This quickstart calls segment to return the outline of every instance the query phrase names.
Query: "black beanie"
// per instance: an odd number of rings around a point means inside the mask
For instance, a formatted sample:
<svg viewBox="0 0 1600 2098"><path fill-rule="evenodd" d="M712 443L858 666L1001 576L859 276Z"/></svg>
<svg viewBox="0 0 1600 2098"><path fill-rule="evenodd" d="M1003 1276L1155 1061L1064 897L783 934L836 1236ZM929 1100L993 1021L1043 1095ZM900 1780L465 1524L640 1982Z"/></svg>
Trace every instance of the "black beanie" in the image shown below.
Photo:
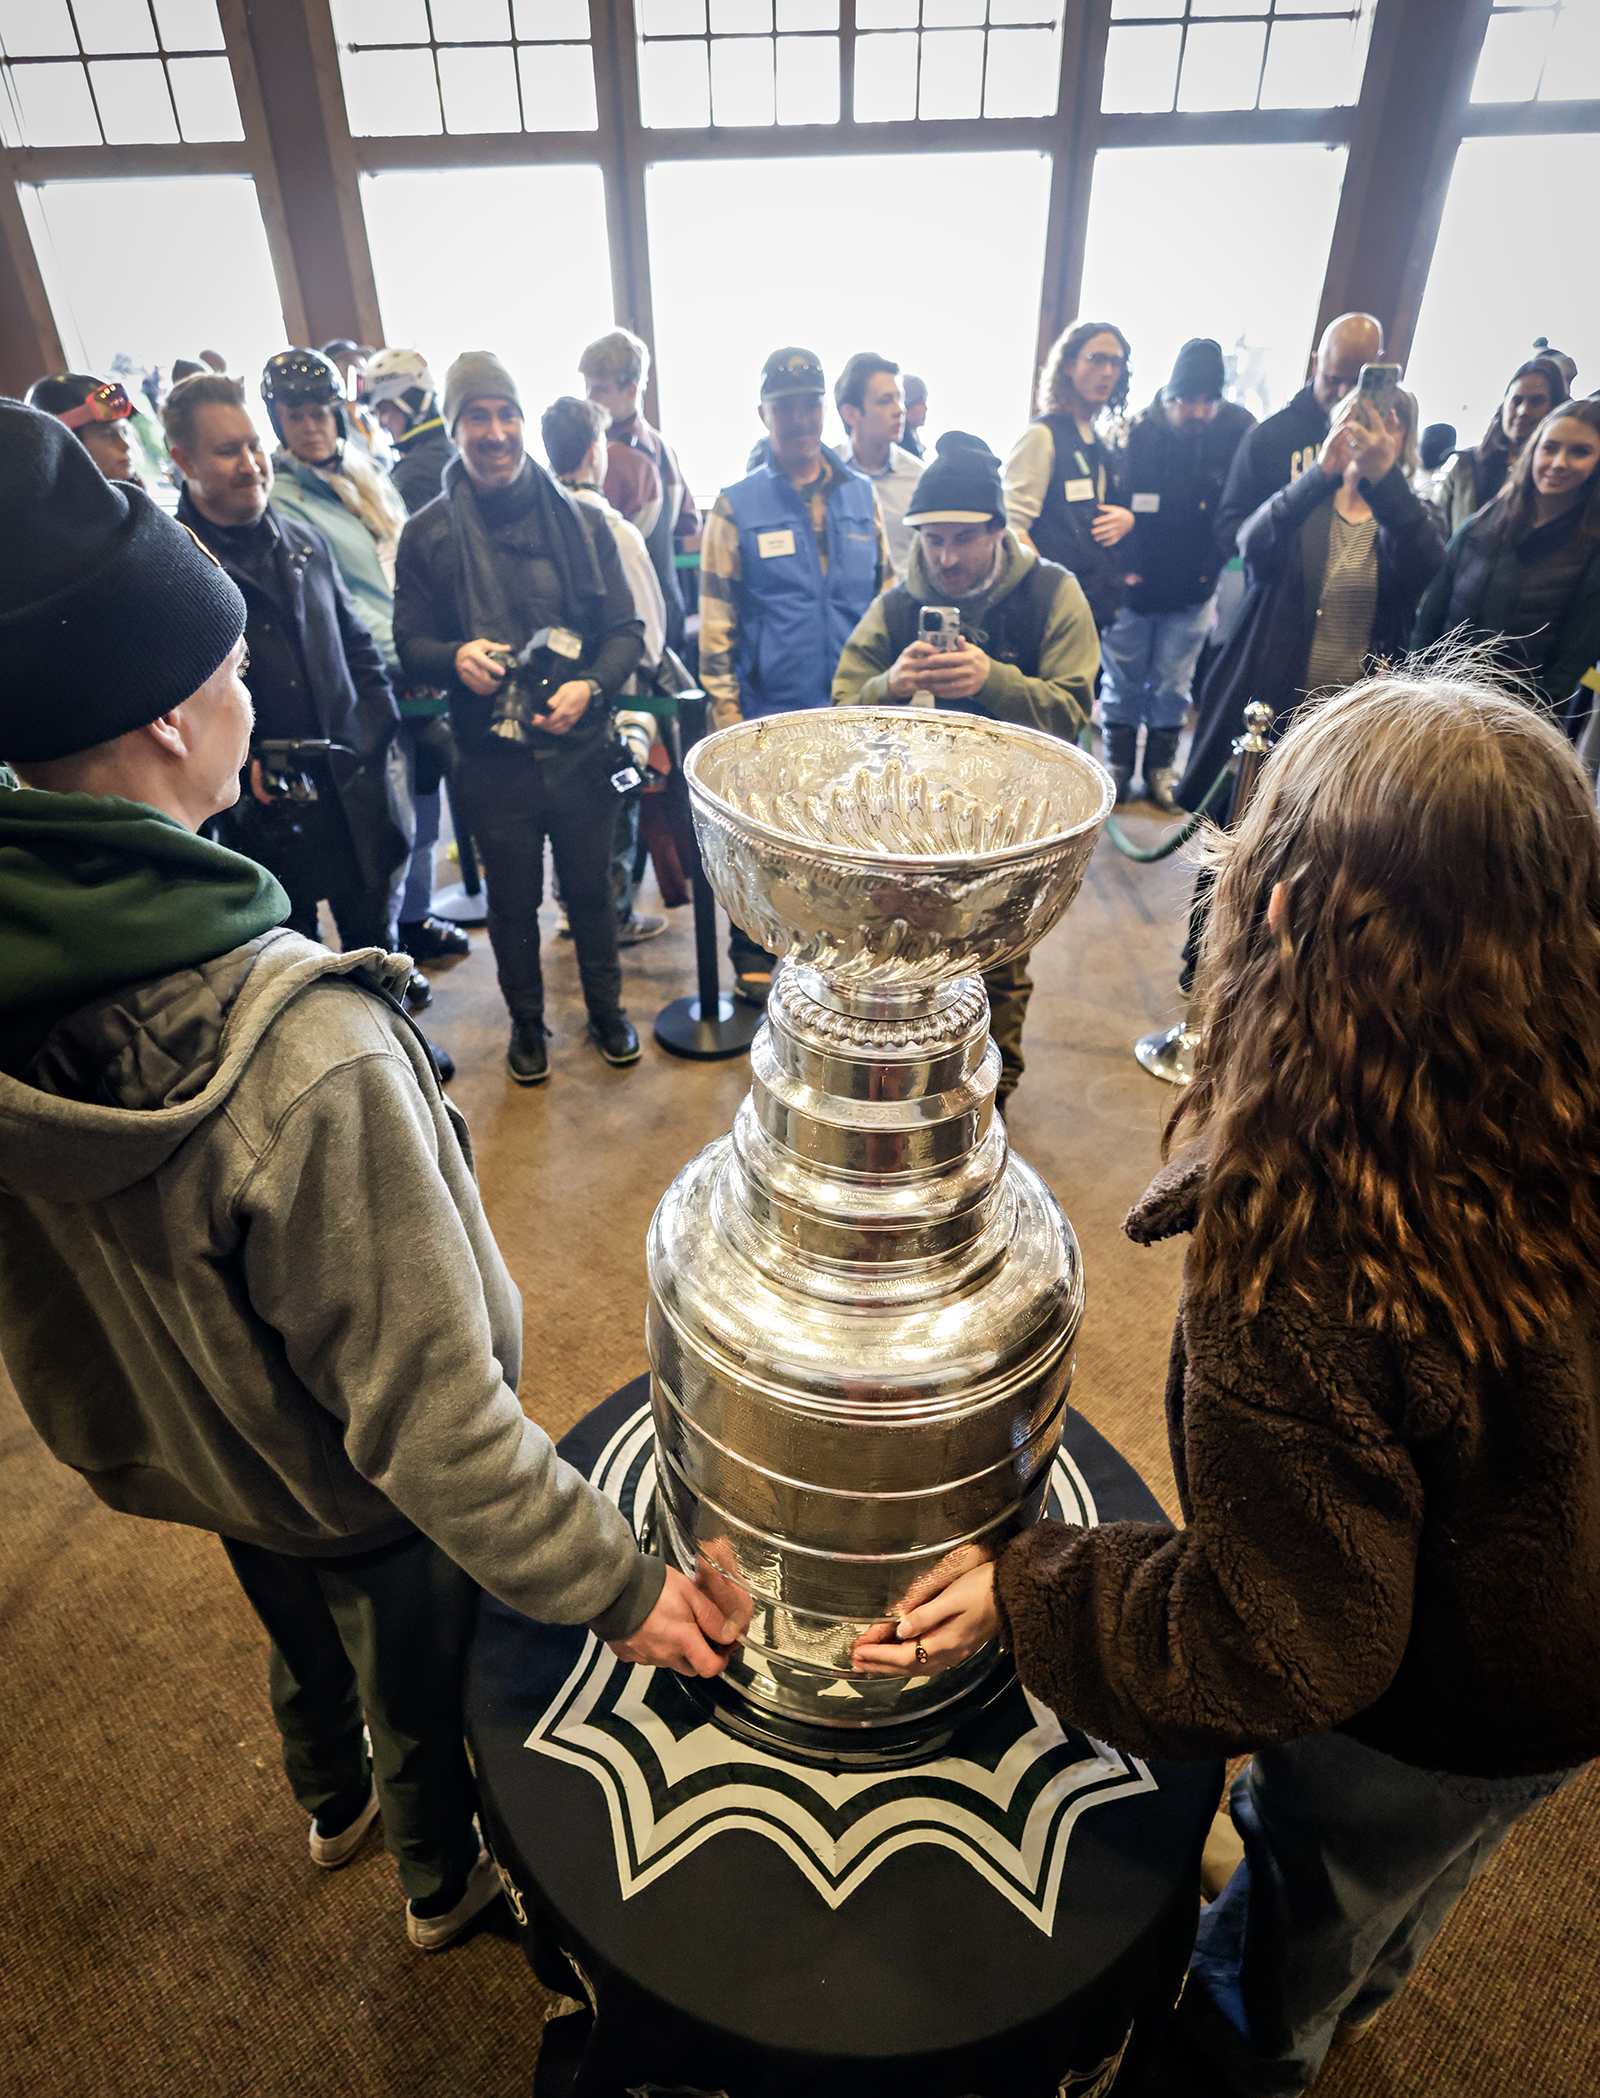
<svg viewBox="0 0 1600 2098"><path fill-rule="evenodd" d="M1000 461L981 438L954 429L939 436L934 460L924 469L903 520L908 526L939 522L950 523L1004 521L1005 513Z"/></svg>
<svg viewBox="0 0 1600 2098"><path fill-rule="evenodd" d="M0 759L35 763L75 754L149 723L189 698L227 658L245 628L245 602L235 584L184 527L131 484L108 483L74 433L53 417L11 400L0 400Z"/></svg>
<svg viewBox="0 0 1600 2098"><path fill-rule="evenodd" d="M1225 389L1226 372L1223 353L1219 343L1209 338L1195 338L1185 342L1178 353L1171 375L1164 389L1165 397L1170 400L1221 399Z"/></svg>

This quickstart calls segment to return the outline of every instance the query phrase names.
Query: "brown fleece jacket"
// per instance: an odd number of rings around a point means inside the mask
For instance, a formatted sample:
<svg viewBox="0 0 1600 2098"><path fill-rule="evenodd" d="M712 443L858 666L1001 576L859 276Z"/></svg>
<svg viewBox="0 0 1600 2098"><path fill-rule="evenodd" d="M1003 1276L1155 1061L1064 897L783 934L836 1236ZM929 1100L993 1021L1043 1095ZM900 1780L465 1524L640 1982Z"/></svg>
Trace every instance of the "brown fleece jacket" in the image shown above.
<svg viewBox="0 0 1600 2098"><path fill-rule="evenodd" d="M1170 1445L1186 1527L1123 1522L1086 1530L1048 1521L1012 1540L998 1564L997 1597L1024 1684L1064 1719L1134 1754L1201 1759L1337 1728L1409 1764L1486 1777L1566 1769L1600 1753L1600 1295L1544 1346L1524 1351L1503 1371L1468 1365L1446 1335L1403 1344L1349 1321L1341 1276L1330 1273L1325 1297L1313 1306L1277 1283L1254 1319L1223 1295L1181 1297L1166 1395ZM1166 1167L1123 1227L1142 1244L1192 1229L1205 1165L1191 1156Z"/></svg>

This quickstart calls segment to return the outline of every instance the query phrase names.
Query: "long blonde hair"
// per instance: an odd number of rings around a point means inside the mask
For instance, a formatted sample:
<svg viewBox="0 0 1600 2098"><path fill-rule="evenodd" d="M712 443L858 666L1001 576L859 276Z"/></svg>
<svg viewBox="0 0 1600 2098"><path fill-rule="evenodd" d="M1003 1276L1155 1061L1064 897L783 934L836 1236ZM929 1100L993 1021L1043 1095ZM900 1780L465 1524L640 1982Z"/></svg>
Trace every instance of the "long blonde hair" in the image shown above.
<svg viewBox="0 0 1600 2098"><path fill-rule="evenodd" d="M1257 794L1236 832L1215 846L1216 885L1197 989L1202 1043L1195 1083L1178 1099L1167 1130L1198 1133L1210 1157L1190 1267L1193 1288L1232 1291L1251 1316L1275 1279L1325 1304L1331 1279L1353 1319L1410 1339L1428 1330L1452 1333L1466 1358L1499 1361L1566 1319L1600 1258L1600 839L1593 789L1561 734L1534 709L1460 653L1437 673L1378 676L1304 712L1265 766Z"/></svg>

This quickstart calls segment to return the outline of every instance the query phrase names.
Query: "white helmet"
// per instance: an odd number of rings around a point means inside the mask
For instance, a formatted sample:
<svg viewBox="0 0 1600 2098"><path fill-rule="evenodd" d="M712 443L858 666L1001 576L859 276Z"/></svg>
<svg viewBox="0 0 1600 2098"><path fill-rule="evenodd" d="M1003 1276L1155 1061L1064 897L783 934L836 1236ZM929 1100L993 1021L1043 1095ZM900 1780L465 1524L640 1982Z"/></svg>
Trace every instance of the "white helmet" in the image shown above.
<svg viewBox="0 0 1600 2098"><path fill-rule="evenodd" d="M390 400L405 409L415 422L432 412L437 390L435 378L424 357L415 349L385 348L375 353L368 361L359 397L367 404Z"/></svg>

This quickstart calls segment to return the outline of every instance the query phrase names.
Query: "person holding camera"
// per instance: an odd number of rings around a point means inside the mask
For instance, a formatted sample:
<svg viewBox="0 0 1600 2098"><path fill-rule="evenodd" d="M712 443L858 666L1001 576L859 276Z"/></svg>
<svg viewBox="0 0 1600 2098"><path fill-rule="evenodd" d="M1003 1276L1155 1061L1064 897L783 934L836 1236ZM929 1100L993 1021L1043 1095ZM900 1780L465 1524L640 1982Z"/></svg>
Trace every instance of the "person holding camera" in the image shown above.
<svg viewBox="0 0 1600 2098"><path fill-rule="evenodd" d="M523 413L516 381L489 350L459 355L445 377L443 416L461 455L446 467L442 493L409 521L401 538L396 575L395 643L408 677L447 691L460 755L453 790L483 860L488 896L488 928L512 1028L506 1066L515 1083L532 1087L549 1077L539 927L545 840L550 842L575 945L591 1037L608 1063L627 1067L640 1059L639 1037L621 1008L621 975L608 880L618 811L634 775L611 719L614 701L640 662L643 629L605 517L577 503L525 450Z"/></svg>
<svg viewBox="0 0 1600 2098"><path fill-rule="evenodd" d="M256 714L246 793L217 820L221 838L277 875L289 895L291 928L318 939L318 903L327 900L344 947L396 948L396 876L410 853L409 825L389 767L399 717L380 653L352 600L326 538L315 527L271 511L272 468L237 378L206 372L181 381L163 408L169 448L184 484L177 514L243 593ZM407 984L411 1004L427 1003L427 981L413 972Z"/></svg>
<svg viewBox="0 0 1600 2098"><path fill-rule="evenodd" d="M1085 593L1071 574L1022 545L1006 524L1000 461L978 437L954 430L943 434L906 510L914 538L906 577L873 602L846 642L831 686L834 704L942 706L1033 727L1072 741L1089 720L1099 659L1099 641ZM986 974L992 1033L1003 1058L997 1103L1003 1110L1023 1074L1022 1031L1032 986L1025 956Z"/></svg>
<svg viewBox="0 0 1600 2098"><path fill-rule="evenodd" d="M707 1595L639 1549L619 1511L565 1463L518 1403L522 1304L483 1215L464 1124L445 1100L422 1038L397 1001L404 967L375 953L335 955L283 928L291 902L273 875L202 834L238 798L253 722L244 673L246 601L225 569L137 489L108 485L69 430L21 404L0 400L0 750L22 782L0 792L0 1348L28 1418L52 1452L114 1510L216 1533L271 1642L269 1695L316 1866L348 1864L380 1814L405 1896L408 1939L427 1952L451 1943L500 1890L475 1824L476 1792L463 1741L462 1680L481 1587L533 1618L587 1625L625 1658L712 1676L733 1633ZM186 1840L181 1798L158 1834ZM119 1605L136 1636L138 1599Z"/></svg>

